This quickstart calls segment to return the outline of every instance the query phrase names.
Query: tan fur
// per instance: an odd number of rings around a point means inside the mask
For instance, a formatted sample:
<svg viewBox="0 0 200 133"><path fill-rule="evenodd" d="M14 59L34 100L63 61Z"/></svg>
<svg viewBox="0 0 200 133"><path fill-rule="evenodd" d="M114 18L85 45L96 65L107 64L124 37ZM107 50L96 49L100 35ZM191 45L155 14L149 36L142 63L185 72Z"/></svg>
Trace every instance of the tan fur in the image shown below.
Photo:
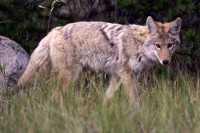
<svg viewBox="0 0 200 133"><path fill-rule="evenodd" d="M19 86L23 86L32 79L34 75L38 72L46 71L46 68L50 66L51 70L58 73L58 78L62 83L62 88L67 88L69 84L72 80L76 80L83 67L85 67L97 71L102 71L111 75L111 79L110 84L106 92L105 101L107 101L112 98L120 83L122 82L131 104L138 105L139 101L136 83L136 75L145 70L147 70L159 61L162 63L162 58L167 58L174 52L175 48L174 47L172 52L167 46L169 40L173 40L176 47L180 41L179 37L180 25L176 20L166 24L156 22L150 17L148 17L146 26L113 24L104 22L82 22L72 23L62 27L58 27L52 30L40 43L31 56L29 64L26 70L20 79L18 83ZM160 49L156 48L156 43L159 43Z"/></svg>

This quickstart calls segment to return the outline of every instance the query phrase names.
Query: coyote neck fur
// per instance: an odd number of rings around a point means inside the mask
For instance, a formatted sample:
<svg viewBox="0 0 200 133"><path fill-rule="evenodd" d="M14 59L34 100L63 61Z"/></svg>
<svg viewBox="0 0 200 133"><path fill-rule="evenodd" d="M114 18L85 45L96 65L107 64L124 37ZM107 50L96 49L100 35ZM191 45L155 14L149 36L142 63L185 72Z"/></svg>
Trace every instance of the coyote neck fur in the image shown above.
<svg viewBox="0 0 200 133"><path fill-rule="evenodd" d="M142 71L147 71L154 66L156 61L156 57L155 57L151 54L148 53L152 53L148 48L149 46L144 44L146 40L149 36L149 31L147 27L147 26L130 25L130 30L133 35L133 37L135 41L135 45L137 50L135 56L130 59L129 61L129 65L131 65L135 73L138 77Z"/></svg>
<svg viewBox="0 0 200 133"><path fill-rule="evenodd" d="M148 26L130 25L123 25L125 26L118 25L114 25L114 26L109 28L105 26L102 29L105 33L107 36L108 40L112 43L122 43L122 46L124 50L124 54L125 52L129 58L129 59L128 63L135 73L137 75L142 71L147 70L153 66L155 64L151 56L153 55L149 55L148 46L144 45L145 41L149 36L149 31L147 27ZM134 48L134 52L133 50Z"/></svg>

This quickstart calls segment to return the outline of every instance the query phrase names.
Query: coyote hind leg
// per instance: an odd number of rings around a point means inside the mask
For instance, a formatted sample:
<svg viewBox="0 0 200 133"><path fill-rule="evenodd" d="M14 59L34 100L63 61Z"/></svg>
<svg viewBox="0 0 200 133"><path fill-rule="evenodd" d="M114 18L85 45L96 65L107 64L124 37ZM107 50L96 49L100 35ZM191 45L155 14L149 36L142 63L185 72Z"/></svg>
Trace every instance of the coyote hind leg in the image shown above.
<svg viewBox="0 0 200 133"><path fill-rule="evenodd" d="M58 88L59 86L59 90L60 89L65 93L67 90L69 86L71 81L72 81L73 77L72 76L72 71L71 71L67 69L63 70L61 70L59 71L57 76L59 83Z"/></svg>

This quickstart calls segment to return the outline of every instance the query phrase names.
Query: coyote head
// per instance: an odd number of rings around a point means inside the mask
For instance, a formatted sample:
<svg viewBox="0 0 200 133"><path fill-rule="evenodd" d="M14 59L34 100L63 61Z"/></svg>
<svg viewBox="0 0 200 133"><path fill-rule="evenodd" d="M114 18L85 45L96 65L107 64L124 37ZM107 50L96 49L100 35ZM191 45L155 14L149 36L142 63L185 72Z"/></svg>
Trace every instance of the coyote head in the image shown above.
<svg viewBox="0 0 200 133"><path fill-rule="evenodd" d="M147 26L150 34L149 33L149 37L145 40L144 49L146 56L154 61L159 61L162 65L166 65L170 63L172 54L173 54L179 45L180 43L180 38L181 22L182 22L181 18L177 18L177 19L171 22L166 23L162 23L154 21L152 17L148 17L146 23Z"/></svg>

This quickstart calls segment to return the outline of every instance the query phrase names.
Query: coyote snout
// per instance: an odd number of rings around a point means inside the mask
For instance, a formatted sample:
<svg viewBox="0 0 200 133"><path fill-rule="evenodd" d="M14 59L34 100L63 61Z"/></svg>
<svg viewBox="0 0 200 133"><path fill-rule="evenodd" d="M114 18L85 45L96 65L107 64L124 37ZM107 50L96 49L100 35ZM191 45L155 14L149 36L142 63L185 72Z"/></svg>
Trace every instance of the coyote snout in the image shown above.
<svg viewBox="0 0 200 133"><path fill-rule="evenodd" d="M156 45L157 48L156 55L159 61L162 65L168 65L170 63L171 59L171 54L169 48L169 46L166 46L162 47L161 45L157 44ZM171 45L170 47L172 47Z"/></svg>

